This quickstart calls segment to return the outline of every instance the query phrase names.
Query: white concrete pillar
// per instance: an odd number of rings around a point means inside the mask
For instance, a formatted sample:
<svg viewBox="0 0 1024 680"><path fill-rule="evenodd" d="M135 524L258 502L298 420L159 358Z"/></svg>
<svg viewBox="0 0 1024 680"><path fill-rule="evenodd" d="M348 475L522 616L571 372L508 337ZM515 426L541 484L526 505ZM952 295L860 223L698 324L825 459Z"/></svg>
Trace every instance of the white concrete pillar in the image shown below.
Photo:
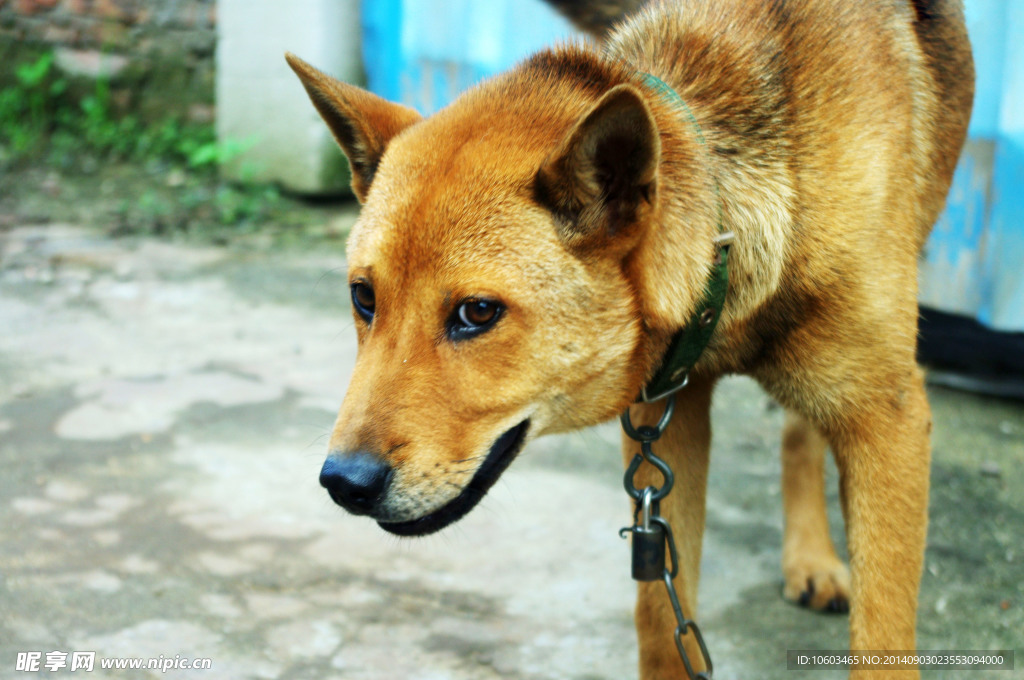
<svg viewBox="0 0 1024 680"><path fill-rule="evenodd" d="M223 176L235 180L278 183L287 189L306 194L333 194L348 191L349 174L346 162L298 80L285 63L284 53L289 50L330 75L362 85L360 42L359 0L218 0L218 33L216 85L218 137L225 149L251 141L251 147L222 165Z"/></svg>

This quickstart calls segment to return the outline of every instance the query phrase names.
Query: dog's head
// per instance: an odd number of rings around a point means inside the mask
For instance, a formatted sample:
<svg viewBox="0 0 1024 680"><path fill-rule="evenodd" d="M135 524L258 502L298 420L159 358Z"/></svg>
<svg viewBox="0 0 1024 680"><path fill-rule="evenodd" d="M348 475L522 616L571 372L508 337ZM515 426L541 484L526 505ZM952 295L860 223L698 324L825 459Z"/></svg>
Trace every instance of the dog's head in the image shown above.
<svg viewBox="0 0 1024 680"><path fill-rule="evenodd" d="M579 428L612 418L633 400L652 362L636 274L638 245L658 209L659 134L647 104L634 86L563 82L538 67L535 73L492 81L430 118L330 78L289 54L289 62L351 163L353 190L364 207L348 241L348 275L359 345L356 367L333 432L320 480L337 503L354 513L368 514L387 530L400 535L426 535L460 518L478 502L527 440L542 433Z"/></svg>

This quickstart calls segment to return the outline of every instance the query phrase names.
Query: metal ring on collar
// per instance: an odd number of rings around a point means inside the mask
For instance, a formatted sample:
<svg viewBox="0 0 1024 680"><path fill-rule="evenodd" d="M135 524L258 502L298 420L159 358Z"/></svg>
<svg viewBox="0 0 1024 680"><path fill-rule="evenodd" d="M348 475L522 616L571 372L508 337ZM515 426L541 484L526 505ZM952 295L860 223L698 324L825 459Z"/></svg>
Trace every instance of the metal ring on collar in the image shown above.
<svg viewBox="0 0 1024 680"><path fill-rule="evenodd" d="M628 407L622 414L620 419L623 429L628 436L636 441L643 442L652 442L657 440L665 430L674 412L675 400L675 395L670 395L666 402L664 411L657 425L653 427L649 426L643 426L636 428L631 421Z"/></svg>

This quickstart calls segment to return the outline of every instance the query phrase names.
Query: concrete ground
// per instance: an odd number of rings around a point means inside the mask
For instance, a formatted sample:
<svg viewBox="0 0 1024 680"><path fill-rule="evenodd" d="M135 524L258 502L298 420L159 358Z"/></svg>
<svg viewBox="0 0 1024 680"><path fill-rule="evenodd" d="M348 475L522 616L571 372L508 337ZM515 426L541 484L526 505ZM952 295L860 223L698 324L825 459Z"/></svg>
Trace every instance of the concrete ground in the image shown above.
<svg viewBox="0 0 1024 680"><path fill-rule="evenodd" d="M335 507L316 482L328 434L356 352L340 253L231 249L149 240L113 240L76 225L8 226L0 231L0 636L0 678L76 676L69 667L45 670L47 652L96 652L94 678L258 678L374 680L608 680L635 677L636 656L627 545L616 533L628 520L614 423L574 435L540 440L526 450L471 516L437 536L401 541ZM920 603L920 649L1016 649L1020 658L1024 613L1024 405L934 388L935 443L930 535ZM846 617L810 613L781 600L778 434L782 415L750 380L726 379L718 390L699 619L717 667L716 678L787 679L786 649L845 647ZM101 671L100 660L116 658L212 659L212 671ZM19 652L42 651L40 671L18 672ZM829 502L835 532L840 532L833 469ZM802 677L837 678L838 672L803 672ZM1023 658L1014 671L984 677L1020 677ZM967 677L949 672L926 677Z"/></svg>

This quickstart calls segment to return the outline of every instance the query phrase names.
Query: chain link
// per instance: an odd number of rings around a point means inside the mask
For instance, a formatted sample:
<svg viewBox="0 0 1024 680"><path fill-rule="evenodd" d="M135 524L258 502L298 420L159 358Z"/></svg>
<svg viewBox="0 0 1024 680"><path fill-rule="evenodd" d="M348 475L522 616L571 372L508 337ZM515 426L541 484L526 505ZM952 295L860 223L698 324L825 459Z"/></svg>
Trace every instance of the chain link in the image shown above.
<svg viewBox="0 0 1024 680"><path fill-rule="evenodd" d="M659 501L666 497L674 485L674 475L670 466L653 452L652 443L658 440L667 428L674 411L675 399L673 394L667 400L665 409L657 425L636 427L631 422L628 409L621 415L621 423L626 435L641 444L641 454L637 454L626 469L624 480L625 490L635 502L634 526L621 529L620 534L632 533L635 541L640 532L648 536L651 525L658 525L663 529L666 543L668 547L671 567L663 567L660 579L664 582L677 624L673 635L676 647L690 680L713 680L713 664L698 624L684 615L673 580L678 574L678 554L672 530L668 521L659 514ZM663 475L663 484L659 487L649 485L639 490L634 483L634 476L643 462L649 463ZM698 645L706 670L695 672L682 640L686 634L691 634Z"/></svg>

